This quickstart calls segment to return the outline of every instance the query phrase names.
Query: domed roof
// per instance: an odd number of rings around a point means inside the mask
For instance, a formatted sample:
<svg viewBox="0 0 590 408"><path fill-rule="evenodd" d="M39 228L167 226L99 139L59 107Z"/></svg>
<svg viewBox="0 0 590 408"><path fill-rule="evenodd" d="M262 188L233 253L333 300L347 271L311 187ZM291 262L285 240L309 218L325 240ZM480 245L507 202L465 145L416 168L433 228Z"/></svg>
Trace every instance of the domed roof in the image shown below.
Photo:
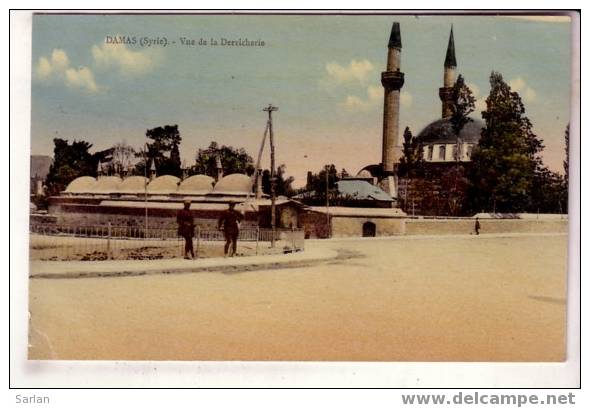
<svg viewBox="0 0 590 408"><path fill-rule="evenodd" d="M357 174L358 177L364 177L368 175L368 177L375 177L380 178L384 176L383 167L381 164L371 164L373 165L368 165L361 169Z"/></svg>
<svg viewBox="0 0 590 408"><path fill-rule="evenodd" d="M452 128L452 126L448 118L447 118L434 121L424 128L417 136L418 140L425 144L445 144L456 143L456 137ZM459 135L463 143L476 143L480 140L481 131L485 124L481 120L473 119L464 126Z"/></svg>
<svg viewBox="0 0 590 408"><path fill-rule="evenodd" d="M213 189L214 179L206 175L198 174L200 175L193 175L182 181L178 189L178 193L195 194L205 194L211 192Z"/></svg>
<svg viewBox="0 0 590 408"><path fill-rule="evenodd" d="M178 177L170 175L163 175L156 178L149 183L147 187L148 193L157 194L166 194L173 193L177 191L180 180Z"/></svg>
<svg viewBox="0 0 590 408"><path fill-rule="evenodd" d="M145 192L145 184L147 180L144 176L131 176L124 179L118 186L117 191L124 194L140 194Z"/></svg>
<svg viewBox="0 0 590 408"><path fill-rule="evenodd" d="M102 176L104 177L99 177L94 186L94 192L101 193L112 193L117 191L119 186L122 182L121 178L114 176Z"/></svg>
<svg viewBox="0 0 590 408"><path fill-rule="evenodd" d="M357 173L356 177L361 178L371 178L373 177L371 173L366 169L362 169Z"/></svg>
<svg viewBox="0 0 590 408"><path fill-rule="evenodd" d="M223 194L247 194L251 192L252 185L250 177L244 174L235 173L224 177L218 181L213 190L214 193Z"/></svg>
<svg viewBox="0 0 590 408"><path fill-rule="evenodd" d="M88 176L83 176L75 179L69 184L65 190L65 192L70 193L79 193L77 194L86 193L92 193L97 182L95 178Z"/></svg>

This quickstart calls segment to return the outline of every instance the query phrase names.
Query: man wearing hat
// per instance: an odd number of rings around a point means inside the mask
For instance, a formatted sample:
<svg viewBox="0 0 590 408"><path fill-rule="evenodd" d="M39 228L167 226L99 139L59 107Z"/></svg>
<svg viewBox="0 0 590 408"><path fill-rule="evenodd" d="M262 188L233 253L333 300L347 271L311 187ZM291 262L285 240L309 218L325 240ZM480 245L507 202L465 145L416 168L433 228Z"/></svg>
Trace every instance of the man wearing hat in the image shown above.
<svg viewBox="0 0 590 408"><path fill-rule="evenodd" d="M190 210L191 200L184 200L184 209L180 210L177 215L178 231L179 236L182 236L185 240L185 251L184 259L190 259L194 258L193 242L194 232L194 220L192 214ZM190 258L188 257L190 252Z"/></svg>
<svg viewBox="0 0 590 408"><path fill-rule="evenodd" d="M228 210L223 212L219 219L218 226L219 229L224 231L224 234L226 242L224 248L224 256L227 256L230 246L232 250L230 256L234 256L236 254L237 246L237 242L239 234L240 223L243 219L243 215L235 209L235 202L230 200Z"/></svg>

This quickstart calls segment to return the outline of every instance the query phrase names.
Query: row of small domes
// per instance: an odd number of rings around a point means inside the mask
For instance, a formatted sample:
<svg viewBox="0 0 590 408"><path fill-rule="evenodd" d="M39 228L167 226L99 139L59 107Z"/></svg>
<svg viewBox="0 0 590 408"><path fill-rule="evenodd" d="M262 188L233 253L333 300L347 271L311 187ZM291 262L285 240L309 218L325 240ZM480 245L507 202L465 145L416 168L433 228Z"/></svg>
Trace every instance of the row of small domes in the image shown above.
<svg viewBox="0 0 590 408"><path fill-rule="evenodd" d="M150 180L142 176L131 176L124 179L114 176L102 176L97 179L89 176L78 177L67 186L65 193L78 194L108 194L112 193L127 194L142 194L146 191L151 194L171 194L175 193L199 195L212 193L219 194L239 195L251 193L252 181L247 175L235 173L223 177L216 184L214 178L204 175L194 175L182 180L177 177L169 175L160 176Z"/></svg>

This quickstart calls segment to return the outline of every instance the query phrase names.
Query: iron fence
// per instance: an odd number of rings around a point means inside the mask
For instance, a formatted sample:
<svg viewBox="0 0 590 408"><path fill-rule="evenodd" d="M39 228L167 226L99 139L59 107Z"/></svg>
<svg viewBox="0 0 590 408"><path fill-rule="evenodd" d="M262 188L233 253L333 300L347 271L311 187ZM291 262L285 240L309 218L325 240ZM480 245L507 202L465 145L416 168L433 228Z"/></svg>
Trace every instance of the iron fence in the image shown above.
<svg viewBox="0 0 590 408"><path fill-rule="evenodd" d="M177 228L152 228L148 229L137 227L105 225L37 224L30 224L30 238L31 259L48 260L96 260L119 259L163 259L183 256L184 248L184 239L178 236ZM292 252L304 250L304 233L302 229L277 229L273 230L269 229L247 227L240 230L239 241L247 244L242 245L243 254L250 255L270 252ZM222 246L214 244L225 241L224 231L196 226L193 244L198 257L207 257L221 255Z"/></svg>

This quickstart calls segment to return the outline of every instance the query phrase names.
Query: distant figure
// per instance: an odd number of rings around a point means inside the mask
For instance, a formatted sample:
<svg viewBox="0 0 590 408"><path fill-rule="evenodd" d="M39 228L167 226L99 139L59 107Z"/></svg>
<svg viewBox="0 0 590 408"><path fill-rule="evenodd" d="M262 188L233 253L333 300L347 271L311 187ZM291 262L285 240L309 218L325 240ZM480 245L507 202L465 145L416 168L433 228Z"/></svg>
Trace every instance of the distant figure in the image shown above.
<svg viewBox="0 0 590 408"><path fill-rule="evenodd" d="M237 249L237 243L240 227L240 223L243 219L243 215L239 212L235 210L235 202L229 202L229 208L227 211L223 212L218 222L218 228L224 231L224 234L226 242L224 248L224 256L227 256L231 244L231 251L230 256L235 256Z"/></svg>
<svg viewBox="0 0 590 408"><path fill-rule="evenodd" d="M479 235L480 227L481 229L480 223L478 217L476 217L475 222L475 234L478 235Z"/></svg>
<svg viewBox="0 0 590 408"><path fill-rule="evenodd" d="M179 236L182 236L185 240L185 252L184 259L193 259L194 257L193 243L194 231L194 220L190 209L191 201L184 201L184 209L179 211L177 215L178 231Z"/></svg>

